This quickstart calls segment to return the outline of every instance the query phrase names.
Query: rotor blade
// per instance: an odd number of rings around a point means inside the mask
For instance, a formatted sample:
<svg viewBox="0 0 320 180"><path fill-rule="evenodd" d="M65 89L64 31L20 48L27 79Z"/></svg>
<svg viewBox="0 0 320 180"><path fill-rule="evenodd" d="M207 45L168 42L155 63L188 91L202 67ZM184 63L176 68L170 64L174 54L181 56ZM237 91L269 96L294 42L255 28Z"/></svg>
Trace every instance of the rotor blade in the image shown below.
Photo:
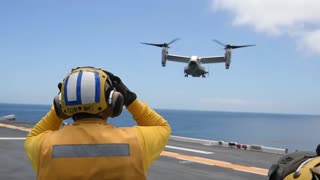
<svg viewBox="0 0 320 180"><path fill-rule="evenodd" d="M163 44L158 44L150 43L146 43L142 42L141 44L149 45L159 47L163 47Z"/></svg>
<svg viewBox="0 0 320 180"><path fill-rule="evenodd" d="M254 45L241 45L239 46L233 45L228 46L232 49L241 48L245 47L256 46Z"/></svg>
<svg viewBox="0 0 320 180"><path fill-rule="evenodd" d="M173 43L178 40L180 40L180 38L176 38L174 39L167 44L169 45Z"/></svg>
<svg viewBox="0 0 320 180"><path fill-rule="evenodd" d="M227 46L226 45L215 39L212 41L214 41L219 44L223 46Z"/></svg>

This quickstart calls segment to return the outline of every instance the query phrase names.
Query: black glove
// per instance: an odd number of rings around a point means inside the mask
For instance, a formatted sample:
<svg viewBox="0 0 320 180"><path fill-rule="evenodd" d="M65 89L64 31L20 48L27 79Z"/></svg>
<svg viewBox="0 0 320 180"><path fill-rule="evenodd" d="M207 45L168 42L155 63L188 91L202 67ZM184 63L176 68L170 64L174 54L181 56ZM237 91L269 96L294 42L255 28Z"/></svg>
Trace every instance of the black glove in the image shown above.
<svg viewBox="0 0 320 180"><path fill-rule="evenodd" d="M127 108L137 97L136 94L128 89L124 84L121 79L117 76L116 76L109 72L105 71L105 72L109 77L112 82L112 84L117 91L121 93L124 97L124 104Z"/></svg>

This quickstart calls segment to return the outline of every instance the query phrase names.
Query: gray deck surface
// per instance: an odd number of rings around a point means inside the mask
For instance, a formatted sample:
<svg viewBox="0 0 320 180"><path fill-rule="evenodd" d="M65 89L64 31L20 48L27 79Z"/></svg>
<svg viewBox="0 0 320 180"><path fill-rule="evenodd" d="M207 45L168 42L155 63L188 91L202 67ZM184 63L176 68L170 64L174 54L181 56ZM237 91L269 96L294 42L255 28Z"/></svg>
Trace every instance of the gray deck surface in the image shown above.
<svg viewBox="0 0 320 180"><path fill-rule="evenodd" d="M149 171L147 177L151 180L161 180L165 179L182 180L230 180L234 179L241 180L256 180L267 179L267 175L262 175L250 172L236 170L231 167L227 167L212 165L205 163L197 162L179 157L170 157L166 155L161 155L152 166ZM166 153L181 155L188 158L194 158L207 161L214 160L223 161L232 164L250 168L254 167L266 170L270 167L272 163L279 159L281 155L236 149L217 146L211 146L194 143L190 143L175 141L171 139L166 147L165 152ZM9 137L25 137L28 132L19 130L0 127L0 179L8 179L12 180L25 179L36 179L35 174L25 154L23 146L24 140L22 139L7 140L2 138ZM33 124L12 122L6 122L17 126L32 127Z"/></svg>

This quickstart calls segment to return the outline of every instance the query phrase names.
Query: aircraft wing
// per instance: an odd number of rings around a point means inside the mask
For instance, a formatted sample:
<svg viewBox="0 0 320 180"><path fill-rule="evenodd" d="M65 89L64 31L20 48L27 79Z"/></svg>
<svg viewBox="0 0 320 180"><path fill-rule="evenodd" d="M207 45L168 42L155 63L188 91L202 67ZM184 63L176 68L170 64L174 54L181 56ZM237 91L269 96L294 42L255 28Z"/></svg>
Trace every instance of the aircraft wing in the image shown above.
<svg viewBox="0 0 320 180"><path fill-rule="evenodd" d="M204 64L209 63L222 63L226 61L224 56L217 56L215 57L202 57L200 58L200 62Z"/></svg>
<svg viewBox="0 0 320 180"><path fill-rule="evenodd" d="M167 54L167 60L172 61L178 62L187 63L190 61L190 57L186 56L182 56L178 55Z"/></svg>

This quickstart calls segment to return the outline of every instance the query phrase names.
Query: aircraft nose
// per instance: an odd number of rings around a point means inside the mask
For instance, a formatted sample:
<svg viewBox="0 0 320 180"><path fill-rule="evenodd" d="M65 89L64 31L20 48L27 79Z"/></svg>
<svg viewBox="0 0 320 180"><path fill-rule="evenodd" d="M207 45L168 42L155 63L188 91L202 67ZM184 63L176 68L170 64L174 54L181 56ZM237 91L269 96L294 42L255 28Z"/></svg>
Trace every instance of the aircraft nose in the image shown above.
<svg viewBox="0 0 320 180"><path fill-rule="evenodd" d="M195 68L196 66L196 62L190 62L189 64L189 68Z"/></svg>

